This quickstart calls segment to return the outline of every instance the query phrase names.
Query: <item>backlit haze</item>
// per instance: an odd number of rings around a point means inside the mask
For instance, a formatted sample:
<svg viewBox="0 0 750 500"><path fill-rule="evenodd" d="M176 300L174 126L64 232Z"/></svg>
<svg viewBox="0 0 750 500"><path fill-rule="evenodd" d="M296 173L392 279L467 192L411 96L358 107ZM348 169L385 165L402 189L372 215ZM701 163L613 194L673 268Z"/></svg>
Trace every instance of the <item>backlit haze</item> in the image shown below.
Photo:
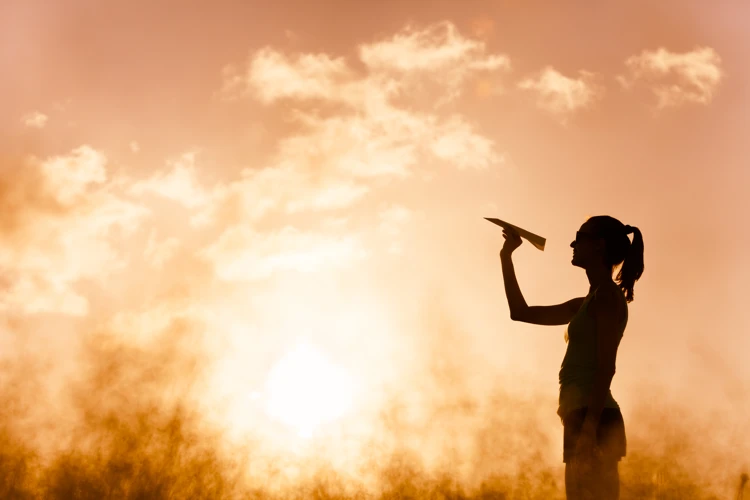
<svg viewBox="0 0 750 500"><path fill-rule="evenodd" d="M750 349L747 293L749 112L750 4L741 2L341 1L2 1L0 14L0 497L87 498L188 498L322 498L441 498L449 492L469 498L563 498L562 427L557 414L557 374L566 347L564 329L511 322L498 258L503 232L482 217L498 217L547 238L543 253L525 241L513 257L521 289L529 305L553 305L588 293L586 272L571 265L574 234L588 216L610 215L644 233L645 273L637 283L612 387L625 419L629 453L621 464L624 499L669 493L681 498L730 498L750 463Z"/></svg>

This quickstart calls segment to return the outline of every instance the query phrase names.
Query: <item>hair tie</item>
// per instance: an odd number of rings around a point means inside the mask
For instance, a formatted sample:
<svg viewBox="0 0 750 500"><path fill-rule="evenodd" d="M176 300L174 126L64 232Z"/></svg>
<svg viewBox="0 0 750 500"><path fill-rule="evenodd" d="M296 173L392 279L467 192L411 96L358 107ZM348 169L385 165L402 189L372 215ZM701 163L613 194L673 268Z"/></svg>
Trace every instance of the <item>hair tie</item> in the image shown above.
<svg viewBox="0 0 750 500"><path fill-rule="evenodd" d="M629 225L625 225L624 227L626 236L628 234L632 234L634 231L633 227L632 227Z"/></svg>

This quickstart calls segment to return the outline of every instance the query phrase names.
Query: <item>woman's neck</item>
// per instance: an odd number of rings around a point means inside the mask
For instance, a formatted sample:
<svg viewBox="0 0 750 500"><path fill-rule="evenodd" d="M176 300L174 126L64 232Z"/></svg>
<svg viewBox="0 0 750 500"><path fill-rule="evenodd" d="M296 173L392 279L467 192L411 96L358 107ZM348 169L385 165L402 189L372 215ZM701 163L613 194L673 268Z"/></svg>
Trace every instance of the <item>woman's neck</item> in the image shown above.
<svg viewBox="0 0 750 500"><path fill-rule="evenodd" d="M594 267L585 270L590 284L590 293L597 289L603 284L613 283L611 270L607 270L606 268L602 267Z"/></svg>

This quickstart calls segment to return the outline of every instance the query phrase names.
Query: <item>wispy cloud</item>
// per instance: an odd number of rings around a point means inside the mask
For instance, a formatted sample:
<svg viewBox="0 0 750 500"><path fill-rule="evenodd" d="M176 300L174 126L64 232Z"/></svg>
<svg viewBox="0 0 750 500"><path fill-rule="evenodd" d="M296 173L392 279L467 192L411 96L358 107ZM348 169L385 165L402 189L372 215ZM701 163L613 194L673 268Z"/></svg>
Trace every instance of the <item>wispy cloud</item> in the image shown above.
<svg viewBox="0 0 750 500"><path fill-rule="evenodd" d="M40 112L36 111L27 114L22 117L21 121L26 127L39 129L44 128L48 121L48 116Z"/></svg>
<svg viewBox="0 0 750 500"><path fill-rule="evenodd" d="M304 211L321 212L348 207L365 195L370 190L366 185L340 177L328 176L316 176L313 171L301 169L293 163L288 162L275 167L268 167L257 169L244 168L239 179L216 185L210 192L209 202L191 217L191 223L196 226L205 226L217 223L230 224L256 222L273 213L292 214Z"/></svg>
<svg viewBox="0 0 750 500"><path fill-rule="evenodd" d="M504 162L491 139L480 133L462 114L443 112L444 106L462 93L471 79L509 70L510 60L506 55L488 53L484 42L461 35L453 24L445 22L419 29L409 27L394 35L359 46L358 54L363 71L342 57L325 53L289 55L269 46L253 53L246 64L228 66L223 73L224 82L218 94L228 101L252 98L268 106L279 105L299 127L298 131L280 140L275 153L267 165L244 169L239 179L216 186L209 196L210 202L194 216L194 223L205 224L221 221L226 233L205 253L223 276L229 277L231 270L242 276L265 276L268 272L303 261L288 255L279 259L257 254L262 235L232 226L240 222L259 221L274 214L319 213L350 208L366 201L371 193L387 182L419 182L418 169L429 171L444 163L461 169L486 169ZM328 262L323 256L340 252L358 254L356 243L327 238L324 243L311 234L290 230L269 236L270 240L295 246L300 240L309 245L313 262ZM432 103L419 109L405 103L405 98L418 96ZM239 245L253 245L252 250L237 250L238 257L228 256ZM253 271L245 271L246 263L247 255L254 255ZM283 247L270 246L283 253Z"/></svg>
<svg viewBox="0 0 750 500"><path fill-rule="evenodd" d="M461 169L471 168L478 169L485 169L490 167L494 164L504 162L504 155L497 153L492 140L482 135L475 133L471 125L461 115L453 115L442 123L436 131L434 138L430 142L430 151L438 158L443 159Z"/></svg>
<svg viewBox="0 0 750 500"><path fill-rule="evenodd" d="M440 23L421 30L408 28L394 35L358 47L364 72L347 60L331 54L290 54L268 47L254 53L245 66L227 69L221 93L224 97L253 99L268 106L282 106L297 126L294 132L280 139L266 165L245 166L235 178L208 181L195 152L188 152L168 161L162 169L145 177L109 179L105 153L85 145L66 154L32 162L13 179L5 178L0 197L8 215L3 220L3 238L7 244L0 251L0 267L8 271L0 302L4 308L86 315L89 302L77 285L81 280L100 281L123 269L131 255L144 257L140 264L163 271L169 262L183 263L197 258L210 265L222 281L265 279L280 271L310 272L344 265L369 256L367 231L385 231L390 235L409 219L411 211L396 205L379 215L379 207L370 211L382 223L360 233L349 225L351 209L390 182L421 182L421 176L447 164L459 169L487 169L504 161L492 142L463 115L440 108L460 94L474 76L503 72L510 66L507 56L488 53L483 42L462 36L451 23ZM185 217L148 217L157 198L173 201ZM430 81L433 105L421 110L407 105L403 97L424 95L423 83ZM145 228L144 238L131 239L127 246L142 245L134 254L125 254L114 240L133 233ZM197 236L174 233L174 220L190 221L192 228L212 228ZM279 228L270 218L299 214L304 221ZM141 148L133 141L129 148L135 153Z"/></svg>
<svg viewBox="0 0 750 500"><path fill-rule="evenodd" d="M143 253L144 257L149 264L155 268L160 269L173 257L178 250L181 244L180 240L175 237L171 237L161 240L157 239L157 229L152 229L145 249Z"/></svg>
<svg viewBox="0 0 750 500"><path fill-rule="evenodd" d="M536 76L523 79L518 85L520 89L534 91L538 94L537 101L538 107L556 115L564 117L580 110L591 106L604 93L603 88L595 84L593 72L579 71L579 76L575 78L566 76L551 67L547 67Z"/></svg>
<svg viewBox="0 0 750 500"><path fill-rule="evenodd" d="M693 103L706 105L711 102L725 74L721 66L721 57L712 47L700 47L691 51L682 53L671 52L664 48L651 51L645 50L640 54L629 57L625 62L629 71L629 75L618 77L619 82L627 89L639 83L649 86L657 97L657 108L675 107L688 103Z"/></svg>
<svg viewBox="0 0 750 500"><path fill-rule="evenodd" d="M272 232L259 232L247 227L236 226L224 232L218 240L201 252L201 256L212 263L219 278L226 281L251 281L267 278L279 271L289 271L314 272L326 267L347 266L353 261L365 258L369 255L359 238L350 234L340 236L311 231L303 231L291 226Z"/></svg>
<svg viewBox="0 0 750 500"><path fill-rule="evenodd" d="M224 79L221 95L230 99L251 94L262 102L271 103L282 98L334 100L339 98L336 90L353 76L343 58L334 58L326 54L304 54L292 59L271 48L265 48L256 52L245 69L239 70L232 65L224 69Z"/></svg>
<svg viewBox="0 0 750 500"><path fill-rule="evenodd" d="M409 221L413 216L413 211L410 209L401 205L393 204L381 209L378 215L380 222L379 229L386 234L394 236L399 234L403 225Z"/></svg>
<svg viewBox="0 0 750 500"><path fill-rule="evenodd" d="M43 176L44 185L58 202L67 205L80 201L92 185L103 184L106 180L106 171L105 167L107 160L102 153L88 146L82 146L75 149L68 155L52 157L40 163L39 168Z"/></svg>
<svg viewBox="0 0 750 500"><path fill-rule="evenodd" d="M124 258L111 239L115 228L125 235L132 233L149 212L145 207L131 202L114 192L107 183L106 157L100 152L85 144L66 155L56 156L43 160L33 159L0 182L0 206L4 214L0 235L0 267L5 277L6 286L0 293L0 309L21 311L27 313L54 312L81 316L88 312L88 299L76 290L76 283L83 279L101 282L125 265Z"/></svg>
<svg viewBox="0 0 750 500"><path fill-rule="evenodd" d="M414 217L414 211L404 206L397 204L390 204L381 208L378 214L379 222L378 228L387 242L387 252L393 254L399 254L403 253L403 244L401 240L401 234L404 228Z"/></svg>
<svg viewBox="0 0 750 500"><path fill-rule="evenodd" d="M187 152L177 158L167 162L167 169L157 172L147 179L136 182L129 189L130 193L136 195L151 194L160 196L181 204L187 208L196 208L204 206L208 203L209 193L200 183L197 177L196 158L196 152Z"/></svg>
<svg viewBox="0 0 750 500"><path fill-rule="evenodd" d="M226 70L222 95L233 97L250 96L268 104L284 100L294 102L292 117L305 127L306 132L282 141L279 164L288 158L295 162L302 160L308 169L310 162L357 177L378 175L407 176L421 153L433 151L433 143L438 140L443 144L442 131L459 123L455 116L446 120L434 112L417 112L397 102L397 98L410 93L418 94L421 90L420 81L431 78L440 79L434 104L449 97L454 97L468 78L475 74L504 70L510 65L506 55L486 54L485 43L462 36L452 24L445 22L420 30L409 28L385 40L359 46L359 56L366 69L365 75L357 72L343 59L324 54L307 54L288 56L269 48L256 52L244 70L231 67ZM346 105L350 109L332 116L308 111L305 105L314 100ZM480 137L468 123L461 123L461 134L454 134L454 140L472 146L477 142L491 143L486 137ZM482 149L488 160L482 164L498 160L491 147ZM458 155L442 156L450 161L463 159ZM311 160L305 160L299 155L300 150Z"/></svg>
<svg viewBox="0 0 750 500"><path fill-rule="evenodd" d="M437 74L445 78L450 85L458 85L474 71L483 70L491 71L510 68L510 60L507 56L486 54L485 42L462 36L452 23L446 21L431 26L425 29L407 28L389 39L361 46L359 51L361 60L373 71L393 71L405 73L419 72Z"/></svg>

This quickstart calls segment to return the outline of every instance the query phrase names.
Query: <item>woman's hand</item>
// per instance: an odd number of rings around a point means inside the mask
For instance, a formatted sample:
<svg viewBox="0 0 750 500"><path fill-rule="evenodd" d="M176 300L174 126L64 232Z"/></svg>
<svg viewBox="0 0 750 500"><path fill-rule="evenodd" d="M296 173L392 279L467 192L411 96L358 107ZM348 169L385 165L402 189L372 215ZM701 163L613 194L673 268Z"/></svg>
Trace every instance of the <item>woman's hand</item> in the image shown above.
<svg viewBox="0 0 750 500"><path fill-rule="evenodd" d="M503 228L503 237L505 238L505 242L500 252L500 255L506 254L509 255L517 248L522 244L522 240L519 234L514 228L509 227L507 228Z"/></svg>

